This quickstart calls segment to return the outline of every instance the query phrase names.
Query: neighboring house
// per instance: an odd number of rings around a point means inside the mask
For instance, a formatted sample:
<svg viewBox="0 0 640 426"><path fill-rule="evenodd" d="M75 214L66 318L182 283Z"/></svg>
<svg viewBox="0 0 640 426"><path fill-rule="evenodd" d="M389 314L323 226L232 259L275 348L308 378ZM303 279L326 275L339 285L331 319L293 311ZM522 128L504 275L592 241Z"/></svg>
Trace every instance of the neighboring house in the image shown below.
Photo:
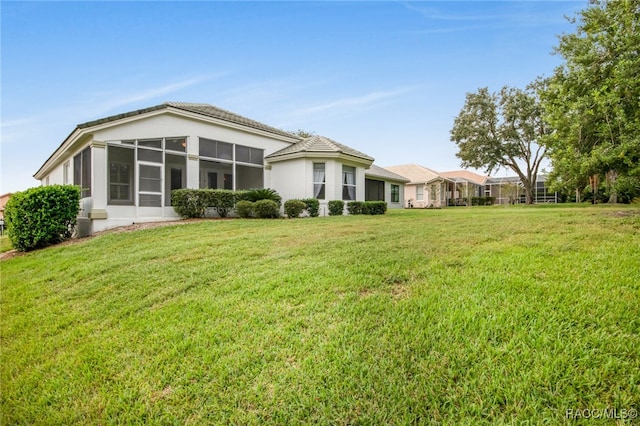
<svg viewBox="0 0 640 426"><path fill-rule="evenodd" d="M519 177L514 176L508 177L489 177L485 184L485 195L494 197L496 200L496 204L506 204L525 203L526 199L522 185ZM537 204L542 203L558 203L558 193L549 189L546 184L546 175L540 175L536 176L536 183L533 202Z"/></svg>
<svg viewBox="0 0 640 426"><path fill-rule="evenodd" d="M105 229L137 222L170 220L178 217L171 204L171 191L180 188L214 188L235 190L266 187L275 189L284 199L317 197L324 208L329 200L342 199L346 201L366 199L366 177L374 159L358 151L320 136L304 139L295 135L207 104L169 102L163 104L78 125L33 176L44 184L76 184L82 187L81 213L79 220L80 234L88 234ZM390 198L393 184L399 186L399 193L404 194L402 177L379 177L389 189ZM402 200L389 205L402 207Z"/></svg>
<svg viewBox="0 0 640 426"><path fill-rule="evenodd" d="M484 186L490 176L485 176L474 173L468 170L458 170L450 172L444 172L440 173L440 176L453 182L453 187L451 196L447 201L449 205L467 205L470 197L480 197L484 196Z"/></svg>
<svg viewBox="0 0 640 426"><path fill-rule="evenodd" d="M482 175L466 170L440 172L415 164L404 165L387 167L385 168L409 179L405 187L406 207L426 208L436 208L455 205L467 205L469 197L493 197L496 204L525 203L525 197L519 177L504 177L500 178ZM558 203L558 197L556 192L551 192L546 186L546 176L538 174L534 199L534 203Z"/></svg>
<svg viewBox="0 0 640 426"><path fill-rule="evenodd" d="M4 215L5 207L10 197L11 197L12 193L7 193L0 196L0 218L4 219Z"/></svg>
<svg viewBox="0 0 640 426"><path fill-rule="evenodd" d="M436 194L431 194L425 190L427 187L427 183L439 177L438 172L416 164L406 164L408 165L390 166L384 168L409 180L405 187L405 206L411 208L411 207L420 208L434 206Z"/></svg>

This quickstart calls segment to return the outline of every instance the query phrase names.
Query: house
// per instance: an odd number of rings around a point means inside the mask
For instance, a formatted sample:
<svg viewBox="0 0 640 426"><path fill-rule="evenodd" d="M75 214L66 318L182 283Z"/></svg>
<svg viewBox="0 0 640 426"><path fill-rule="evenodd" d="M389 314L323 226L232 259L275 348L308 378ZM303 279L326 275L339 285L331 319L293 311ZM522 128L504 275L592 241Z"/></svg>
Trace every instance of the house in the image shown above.
<svg viewBox="0 0 640 426"><path fill-rule="evenodd" d="M328 201L335 199L364 201L367 197L367 182L375 180L384 184L382 195L388 200L390 208L404 206L404 181L401 176L381 174L370 156L321 136L314 136L304 139L298 136L208 104L169 102L151 107L112 116L78 125L33 176L43 184L75 184L81 187L81 211L79 219L80 234L87 234L113 227L139 222L170 220L179 218L171 204L171 190L183 188L213 188L235 190L266 187L275 189L284 199L317 197L324 212Z"/></svg>
<svg viewBox="0 0 640 426"><path fill-rule="evenodd" d="M525 203L526 199L520 178L516 176L510 176L506 177L489 177L485 183L485 192L486 196L494 197L496 204L506 204ZM533 201L535 204L544 203L559 203L559 198L558 193L550 190L547 186L547 178L545 174L536 175L536 181L535 190L533 194Z"/></svg>
<svg viewBox="0 0 640 426"><path fill-rule="evenodd" d="M484 183L488 177L465 170L446 172L441 173L417 164L402 165L385 167L387 169L410 180L405 186L406 206L418 208L438 208L450 205L462 205L467 203L469 197L481 196Z"/></svg>
<svg viewBox="0 0 640 426"><path fill-rule="evenodd" d="M12 194L13 193L7 193L0 196L0 218L4 219L4 213L6 205Z"/></svg>
<svg viewBox="0 0 640 426"><path fill-rule="evenodd" d="M470 197L492 197L494 204L525 203L524 191L519 177L494 177L482 175L466 170L438 172L417 164L402 165L385 167L385 168L409 179L405 186L406 207L427 208L437 208L455 205L468 205ZM546 185L546 175L537 175L536 188L534 195L534 203L558 203L558 194L549 190Z"/></svg>
<svg viewBox="0 0 640 426"><path fill-rule="evenodd" d="M423 208L434 204L434 196L430 198L430 194L425 194L425 189L428 182L438 177L438 172L416 164L402 165L385 167L385 169L396 174L404 177L410 181L405 184L405 207L410 207Z"/></svg>

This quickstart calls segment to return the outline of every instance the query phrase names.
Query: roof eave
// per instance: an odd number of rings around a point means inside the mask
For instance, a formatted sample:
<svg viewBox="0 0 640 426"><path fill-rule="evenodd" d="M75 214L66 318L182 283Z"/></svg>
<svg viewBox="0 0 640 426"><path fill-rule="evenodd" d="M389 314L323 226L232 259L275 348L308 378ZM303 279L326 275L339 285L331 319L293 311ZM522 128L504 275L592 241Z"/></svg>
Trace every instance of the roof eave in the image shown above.
<svg viewBox="0 0 640 426"><path fill-rule="evenodd" d="M355 156L341 152L321 151L298 151L298 152L276 155L271 154L265 157L265 160L270 163L302 158L323 158L340 159L360 164L364 166L369 166L373 163L374 159Z"/></svg>

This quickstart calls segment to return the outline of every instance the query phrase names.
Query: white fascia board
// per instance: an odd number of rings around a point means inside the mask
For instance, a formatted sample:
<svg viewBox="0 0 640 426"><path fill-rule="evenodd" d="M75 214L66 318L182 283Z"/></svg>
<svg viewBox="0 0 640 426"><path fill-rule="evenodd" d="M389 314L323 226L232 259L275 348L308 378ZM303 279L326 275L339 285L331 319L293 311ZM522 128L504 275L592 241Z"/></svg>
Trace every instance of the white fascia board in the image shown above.
<svg viewBox="0 0 640 426"><path fill-rule="evenodd" d="M346 163L367 168L374 162L372 160L364 159L350 155L345 154L341 152L315 152L299 151L301 152L292 153L265 159L265 162L272 163L300 158L321 159L338 159L343 161Z"/></svg>

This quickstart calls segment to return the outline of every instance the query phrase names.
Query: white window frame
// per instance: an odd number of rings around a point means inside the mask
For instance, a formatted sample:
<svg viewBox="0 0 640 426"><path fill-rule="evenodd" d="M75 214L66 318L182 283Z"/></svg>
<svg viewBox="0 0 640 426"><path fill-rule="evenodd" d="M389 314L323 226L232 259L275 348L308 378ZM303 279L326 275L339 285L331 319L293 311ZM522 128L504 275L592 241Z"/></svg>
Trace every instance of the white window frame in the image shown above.
<svg viewBox="0 0 640 426"><path fill-rule="evenodd" d="M345 201L355 201L357 198L357 171L356 167L352 166L342 165L342 199ZM350 171L353 170L353 184L346 182L348 176L347 171ZM350 189L354 190L353 191L353 198L349 197L350 198L345 198L345 192L350 195ZM346 170L350 168L352 170Z"/></svg>

